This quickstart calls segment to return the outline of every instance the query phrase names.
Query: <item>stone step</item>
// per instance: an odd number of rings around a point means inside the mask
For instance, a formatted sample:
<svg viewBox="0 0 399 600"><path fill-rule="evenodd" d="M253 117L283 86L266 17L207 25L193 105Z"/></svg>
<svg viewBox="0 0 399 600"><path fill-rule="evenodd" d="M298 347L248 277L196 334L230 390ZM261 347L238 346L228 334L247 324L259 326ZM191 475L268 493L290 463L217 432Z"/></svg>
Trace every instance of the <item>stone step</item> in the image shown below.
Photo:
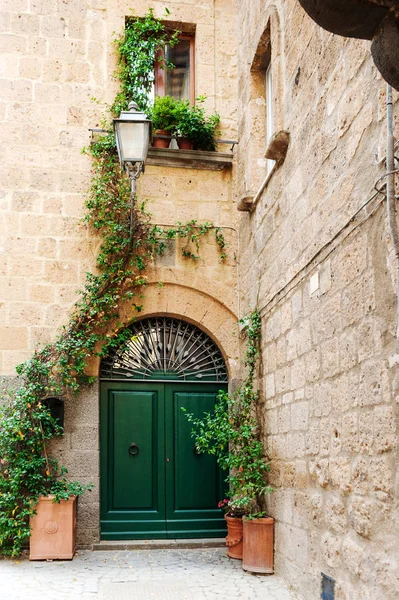
<svg viewBox="0 0 399 600"><path fill-rule="evenodd" d="M157 540L136 540L114 541L109 541L103 540L99 543L93 544L92 551L135 550L142 550L175 549L217 548L225 546L225 538L205 538L203 539L179 539Z"/></svg>

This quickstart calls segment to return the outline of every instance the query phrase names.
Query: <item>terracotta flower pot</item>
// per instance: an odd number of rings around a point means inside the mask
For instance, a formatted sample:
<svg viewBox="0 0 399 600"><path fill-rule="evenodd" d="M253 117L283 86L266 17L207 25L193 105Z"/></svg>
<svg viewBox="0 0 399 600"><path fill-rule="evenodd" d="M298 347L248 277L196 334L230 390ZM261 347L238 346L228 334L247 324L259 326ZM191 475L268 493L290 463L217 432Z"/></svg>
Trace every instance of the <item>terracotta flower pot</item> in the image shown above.
<svg viewBox="0 0 399 600"><path fill-rule="evenodd" d="M241 517L231 517L225 514L225 519L227 524L228 534L226 538L226 544L228 547L228 556L234 559L242 559L243 547L243 522Z"/></svg>
<svg viewBox="0 0 399 600"><path fill-rule="evenodd" d="M256 573L271 574L274 572L273 563L274 537L274 519L269 517L254 519L243 518L243 560L242 567L244 570Z"/></svg>
<svg viewBox="0 0 399 600"><path fill-rule="evenodd" d="M179 149L192 150L193 148L193 142L187 138L181 137L179 137L177 141L178 141L178 143Z"/></svg>
<svg viewBox="0 0 399 600"><path fill-rule="evenodd" d="M154 133L153 143L153 147L160 148L168 148L170 143L171 137L169 133L167 131L163 130L155 130ZM166 137L157 137L159 136L168 136Z"/></svg>
<svg viewBox="0 0 399 600"><path fill-rule="evenodd" d="M37 513L30 519L31 531L29 560L61 559L72 559L76 549L76 497L72 496L67 500L61 500L59 504L53 502L54 495L40 497L36 509Z"/></svg>

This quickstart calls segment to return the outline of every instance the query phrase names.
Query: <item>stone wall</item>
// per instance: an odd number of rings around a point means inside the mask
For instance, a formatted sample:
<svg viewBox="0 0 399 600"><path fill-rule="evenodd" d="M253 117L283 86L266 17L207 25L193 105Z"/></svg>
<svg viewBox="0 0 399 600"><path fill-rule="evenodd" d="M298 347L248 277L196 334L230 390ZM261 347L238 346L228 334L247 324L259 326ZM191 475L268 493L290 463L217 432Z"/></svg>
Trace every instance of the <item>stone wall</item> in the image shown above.
<svg viewBox="0 0 399 600"><path fill-rule="evenodd" d="M321 571L335 580L335 598L342 600L396 599L399 590L398 517L398 348L395 336L397 303L394 259L386 223L384 196L375 192L374 185L384 173L385 113L385 86L370 60L368 42L342 39L318 28L295 1L240 2L239 76L240 86L240 139L247 139L248 148L240 144L237 185L240 196L255 194L266 174L264 71L258 60L270 38L276 128L289 130L291 138L286 161L273 175L252 211L241 216L240 285L244 312L258 303L262 316L262 365L259 383L262 392L265 446L272 461L271 481L277 490L269 498L270 514L276 518L276 568L305 600L320 598ZM399 106L395 104L396 125Z"/></svg>
<svg viewBox="0 0 399 600"><path fill-rule="evenodd" d="M123 29L126 17L132 14L142 15L152 5L157 16L162 16L167 6L171 12L170 20L196 23L196 94L206 94L209 111L218 110L221 115L221 136L234 139L236 135L236 100L231 82L235 76L234 15L224 18L223 27L218 16L224 11L225 0L206 1L199 7L193 2L154 2L89 0L64 2L19 0L15 2L2 2L0 21L0 119L3 139L1 168L0 217L0 374L13 375L15 365L27 358L38 343L52 340L60 326L65 323L87 271L93 268L99 242L81 221L84 209L84 194L90 182L90 160L80 152L90 139L88 127L98 127L107 102L111 102L118 85L114 79L115 61L112 41ZM218 225L234 225L236 217L231 200L231 171L209 171L160 167L150 167L140 181L140 197L147 199L156 219L170 224L191 219L214 221ZM209 273L201 262L201 274L209 277L211 290L214 276L222 282L228 270L210 264ZM226 290L231 289L231 272L226 277ZM230 307L236 312L236 299L232 296ZM219 66L226 76L221 77L218 72Z"/></svg>
<svg viewBox="0 0 399 600"><path fill-rule="evenodd" d="M113 75L116 65L113 41L130 14L143 15L151 5L158 17L163 17L166 6L170 11L169 20L196 24L195 95L206 94L206 108L221 113L221 138L237 139L235 84L236 78L235 15L229 10L229 0L206 0L199 5L195 1L81 0L3 0L0 11L0 116L2 139L0 210L0 374L8 377L7 384L11 385L16 365L29 357L38 344L51 342L68 318L87 270L92 270L100 242L81 220L84 212L84 195L90 181L90 160L80 152L90 141L89 127L98 127L107 103L111 103L118 87ZM232 337L238 311L237 284L237 233L232 229L226 229L230 256L224 265L220 263L215 244L210 237L204 241L200 259L195 265L181 258L181 245L177 244L148 272L150 285L142 315L171 314L185 318L203 328L220 344L233 378L237 376L237 338ZM178 221L196 219L234 228L237 218L233 200L231 168L220 171L162 166L148 166L138 185L139 198L148 201L147 207L153 214L153 222L172 225ZM78 542L89 545L99 537L99 426L98 389L96 385L81 392L77 399L66 399L65 435L54 443L54 451L67 466L71 477L96 483L94 491L83 496L78 506ZM124 323L129 324L135 315L130 306L122 308ZM89 365L93 374L98 375L98 360ZM229 146L219 146L220 151L229 152ZM166 283L162 289L157 286L160 281Z"/></svg>

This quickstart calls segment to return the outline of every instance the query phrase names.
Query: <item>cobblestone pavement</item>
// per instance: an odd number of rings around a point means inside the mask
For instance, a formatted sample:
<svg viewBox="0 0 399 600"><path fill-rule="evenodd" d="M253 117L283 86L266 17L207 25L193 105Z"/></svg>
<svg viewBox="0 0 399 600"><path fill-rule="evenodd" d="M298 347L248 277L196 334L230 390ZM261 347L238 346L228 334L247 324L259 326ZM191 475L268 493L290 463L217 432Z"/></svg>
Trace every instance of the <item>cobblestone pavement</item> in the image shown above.
<svg viewBox="0 0 399 600"><path fill-rule="evenodd" d="M233 600L237 599L254 600L296 600L294 596L280 578L275 576L257 576L244 572L241 567L241 561L228 559L225 549L211 548L210 549L105 551L80 551L73 561L31 562L26 559L9 559L0 561L0 600L85 600Z"/></svg>

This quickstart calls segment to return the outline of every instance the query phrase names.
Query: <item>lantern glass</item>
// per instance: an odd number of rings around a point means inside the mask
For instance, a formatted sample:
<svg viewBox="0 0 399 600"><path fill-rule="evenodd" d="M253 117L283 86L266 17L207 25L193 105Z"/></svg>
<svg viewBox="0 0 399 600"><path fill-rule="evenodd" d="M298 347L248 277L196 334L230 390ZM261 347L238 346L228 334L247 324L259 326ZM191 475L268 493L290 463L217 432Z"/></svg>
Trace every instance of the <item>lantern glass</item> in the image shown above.
<svg viewBox="0 0 399 600"><path fill-rule="evenodd" d="M115 126L115 134L119 157L122 164L129 162L144 162L146 158L148 151L150 132L150 121L145 121L123 120L114 120Z"/></svg>

